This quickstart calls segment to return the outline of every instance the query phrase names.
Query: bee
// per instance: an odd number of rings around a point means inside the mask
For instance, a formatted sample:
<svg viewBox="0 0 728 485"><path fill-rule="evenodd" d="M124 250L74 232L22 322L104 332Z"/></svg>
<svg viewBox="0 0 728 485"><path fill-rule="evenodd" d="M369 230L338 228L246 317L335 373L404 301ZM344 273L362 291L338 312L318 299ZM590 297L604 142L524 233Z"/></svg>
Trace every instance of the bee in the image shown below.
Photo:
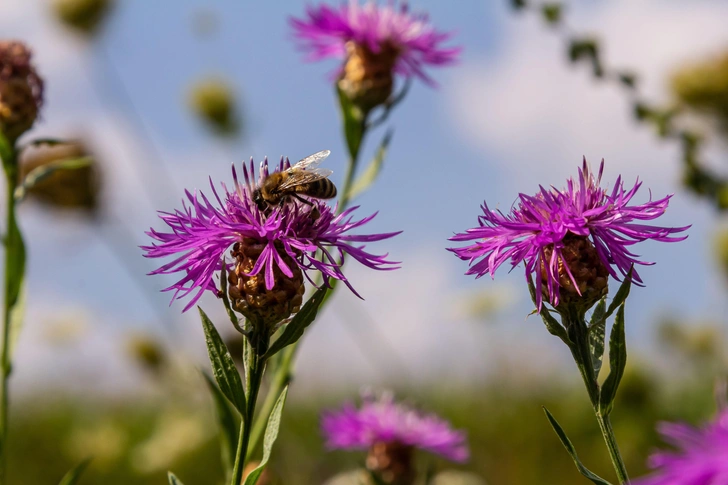
<svg viewBox="0 0 728 485"><path fill-rule="evenodd" d="M261 211L277 205L281 206L291 198L295 198L307 205L314 205L300 196L306 196L319 199L329 199L335 197L337 193L336 186L327 178L333 173L330 169L316 168L320 163L329 156L330 150L324 150L311 155L301 160L287 170L272 173L252 192L252 199Z"/></svg>

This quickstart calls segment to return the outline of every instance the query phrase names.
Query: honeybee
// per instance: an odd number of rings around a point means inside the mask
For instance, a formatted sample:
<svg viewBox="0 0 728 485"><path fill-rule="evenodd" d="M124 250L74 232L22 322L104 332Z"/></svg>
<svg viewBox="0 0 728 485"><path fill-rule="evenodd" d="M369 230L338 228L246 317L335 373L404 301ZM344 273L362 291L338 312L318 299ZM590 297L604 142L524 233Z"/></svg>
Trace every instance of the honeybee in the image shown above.
<svg viewBox="0 0 728 485"><path fill-rule="evenodd" d="M301 195L321 199L329 199L335 197L337 193L336 186L327 178L334 172L330 170L316 167L331 154L329 150L324 150L311 155L301 160L287 170L272 173L252 192L252 199L261 211L277 205L282 205L292 197L308 205L313 205L311 202L301 197Z"/></svg>

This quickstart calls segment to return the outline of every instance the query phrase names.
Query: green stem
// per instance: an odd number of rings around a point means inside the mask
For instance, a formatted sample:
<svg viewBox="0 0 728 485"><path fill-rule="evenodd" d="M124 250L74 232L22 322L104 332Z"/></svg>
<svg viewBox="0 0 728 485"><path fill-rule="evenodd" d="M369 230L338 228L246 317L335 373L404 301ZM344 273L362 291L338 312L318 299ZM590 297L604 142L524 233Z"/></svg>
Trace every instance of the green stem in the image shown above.
<svg viewBox="0 0 728 485"><path fill-rule="evenodd" d="M344 211L350 202L351 190L355 178L361 146L366 134L366 115L361 120L361 136L357 143L355 143L350 154L349 163L348 163L341 192L342 196L339 202L338 212L340 213Z"/></svg>
<svg viewBox="0 0 728 485"><path fill-rule="evenodd" d="M562 315L571 342L570 348L574 359L578 367L589 396L602 435L608 449L611 460L619 481L621 485L630 484L625 464L619 450L612 426L608 415L603 415L599 408L600 387L592 364L588 330L583 315Z"/></svg>
<svg viewBox="0 0 728 485"><path fill-rule="evenodd" d="M248 453L256 404L265 368L265 364L261 358L268 346L267 328L255 329L251 342L246 344L251 347L246 353L245 374L247 405L242 421L231 485L241 485L245 465L249 458Z"/></svg>
<svg viewBox="0 0 728 485"><path fill-rule="evenodd" d="M14 147L11 146L9 159L3 160L3 164L6 177L7 197L7 211L5 265L4 285L5 289L4 308L3 312L2 347L0 355L0 371L2 375L0 381L0 485L6 484L8 445L8 425L9 395L8 382L11 371L10 344L11 335L11 321L12 311L19 297L20 285L14 280L18 277L22 278L22 272L25 257L21 233L17 224L14 193L17 186L17 155ZM20 268L21 274L16 274L16 268Z"/></svg>
<svg viewBox="0 0 728 485"><path fill-rule="evenodd" d="M281 359L274 378L271 384L266 398L261 409L260 418L255 424L252 431L252 435L248 456L254 452L263 434L266 424L265 420L272 410L278 397L286 385L290 383L292 376L292 364L301 339L281 351ZM348 208L350 200L350 192L354 182L357 168L361 145L366 133L366 115L361 120L361 137L353 146L344 180L338 210L339 214ZM326 299L319 308L319 313L333 293L331 290L327 295ZM316 285L321 284L322 280L317 278Z"/></svg>

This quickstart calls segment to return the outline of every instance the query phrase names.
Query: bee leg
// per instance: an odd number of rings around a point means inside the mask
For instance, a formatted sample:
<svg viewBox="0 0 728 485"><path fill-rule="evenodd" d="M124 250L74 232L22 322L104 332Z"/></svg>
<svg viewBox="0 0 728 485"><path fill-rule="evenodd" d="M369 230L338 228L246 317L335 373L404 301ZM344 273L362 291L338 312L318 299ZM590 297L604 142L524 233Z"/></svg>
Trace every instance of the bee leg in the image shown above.
<svg viewBox="0 0 728 485"><path fill-rule="evenodd" d="M306 200L294 193L290 195L295 198L305 204L311 206L313 206L313 202L312 204L311 202Z"/></svg>

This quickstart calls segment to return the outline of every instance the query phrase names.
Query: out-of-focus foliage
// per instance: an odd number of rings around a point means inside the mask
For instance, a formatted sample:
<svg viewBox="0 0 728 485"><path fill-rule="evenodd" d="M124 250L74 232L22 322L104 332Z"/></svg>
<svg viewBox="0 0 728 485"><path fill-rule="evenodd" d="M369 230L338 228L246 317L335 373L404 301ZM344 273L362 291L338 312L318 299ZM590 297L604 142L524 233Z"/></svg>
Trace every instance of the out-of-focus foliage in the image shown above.
<svg viewBox="0 0 728 485"><path fill-rule="evenodd" d="M603 48L597 38L576 33L566 22L564 16L563 2L540 2L528 0L511 0L512 7L516 12L532 11L536 13L562 37L565 44L569 61L575 64L588 64L595 80L613 83L623 88L634 115L638 121L651 126L659 138L671 140L680 145L683 168L682 182L687 189L712 203L720 211L728 210L728 178L710 168L702 157L703 134L691 128L686 128L682 122L683 107L688 106L709 114L717 119L724 132L728 131L728 57L724 56L691 66L680 72L672 80L673 89L680 101L680 106L675 106L671 101L664 105L657 105L646 100L639 88L638 77L633 71L614 67L605 63L602 56Z"/></svg>
<svg viewBox="0 0 728 485"><path fill-rule="evenodd" d="M107 17L109 11L113 5L114 0L54 0L52 5L54 12L62 23L74 30L87 35L96 33Z"/></svg>
<svg viewBox="0 0 728 485"><path fill-rule="evenodd" d="M56 169L46 177L34 183L28 192L33 199L56 208L69 209L84 209L90 211L97 209L100 186L100 177L98 164L91 162L80 167L71 169ZM23 151L20 163L20 183L34 170L52 163L88 157L89 153L84 144L79 142L64 143L31 147Z"/></svg>
<svg viewBox="0 0 728 485"><path fill-rule="evenodd" d="M171 468L185 485L223 485L216 421L206 386L201 378L184 391L185 399L170 395L161 401L132 399L101 403L38 395L28 401L16 403L11 475L13 482L29 485L53 483L83 457L96 456L81 483L100 483L115 485L166 483L166 471ZM498 380L475 383L469 390L442 392L399 389L398 394L411 396L467 432L474 459L470 464L457 467L420 453L418 468L449 473L436 484L470 484L455 477L455 471L474 473L488 483L581 485L583 481L544 417L541 405L547 406L570 436L584 464L601 476L610 476L611 467L587 397L576 377L567 383L557 377L547 386L534 381L514 384L510 376L501 374ZM684 419L696 423L710 416L715 408L712 389L715 375L688 361L684 366L695 370L687 376L662 375L636 363L643 362L635 352L626 370L613 412L615 429L632 476L645 474L645 456L660 443L653 428L656 421ZM295 399L289 404L270 465L272 484L321 484L344 472L362 468L366 452L326 452L319 430L319 412L335 406L350 395L324 394L315 399ZM180 377L170 372L164 379L169 386Z"/></svg>
<svg viewBox="0 0 728 485"><path fill-rule="evenodd" d="M722 270L728 279L728 228L722 228L715 236L715 243L714 245L717 258L717 262Z"/></svg>
<svg viewBox="0 0 728 485"><path fill-rule="evenodd" d="M676 72L671 80L672 90L678 99L687 106L713 117L717 122L722 130L728 135L728 53L723 53L684 67Z"/></svg>
<svg viewBox="0 0 728 485"><path fill-rule="evenodd" d="M218 78L207 78L194 84L189 93L189 103L194 113L215 133L226 136L235 136L239 134L240 126L237 110L237 102L232 89L227 82Z"/></svg>

